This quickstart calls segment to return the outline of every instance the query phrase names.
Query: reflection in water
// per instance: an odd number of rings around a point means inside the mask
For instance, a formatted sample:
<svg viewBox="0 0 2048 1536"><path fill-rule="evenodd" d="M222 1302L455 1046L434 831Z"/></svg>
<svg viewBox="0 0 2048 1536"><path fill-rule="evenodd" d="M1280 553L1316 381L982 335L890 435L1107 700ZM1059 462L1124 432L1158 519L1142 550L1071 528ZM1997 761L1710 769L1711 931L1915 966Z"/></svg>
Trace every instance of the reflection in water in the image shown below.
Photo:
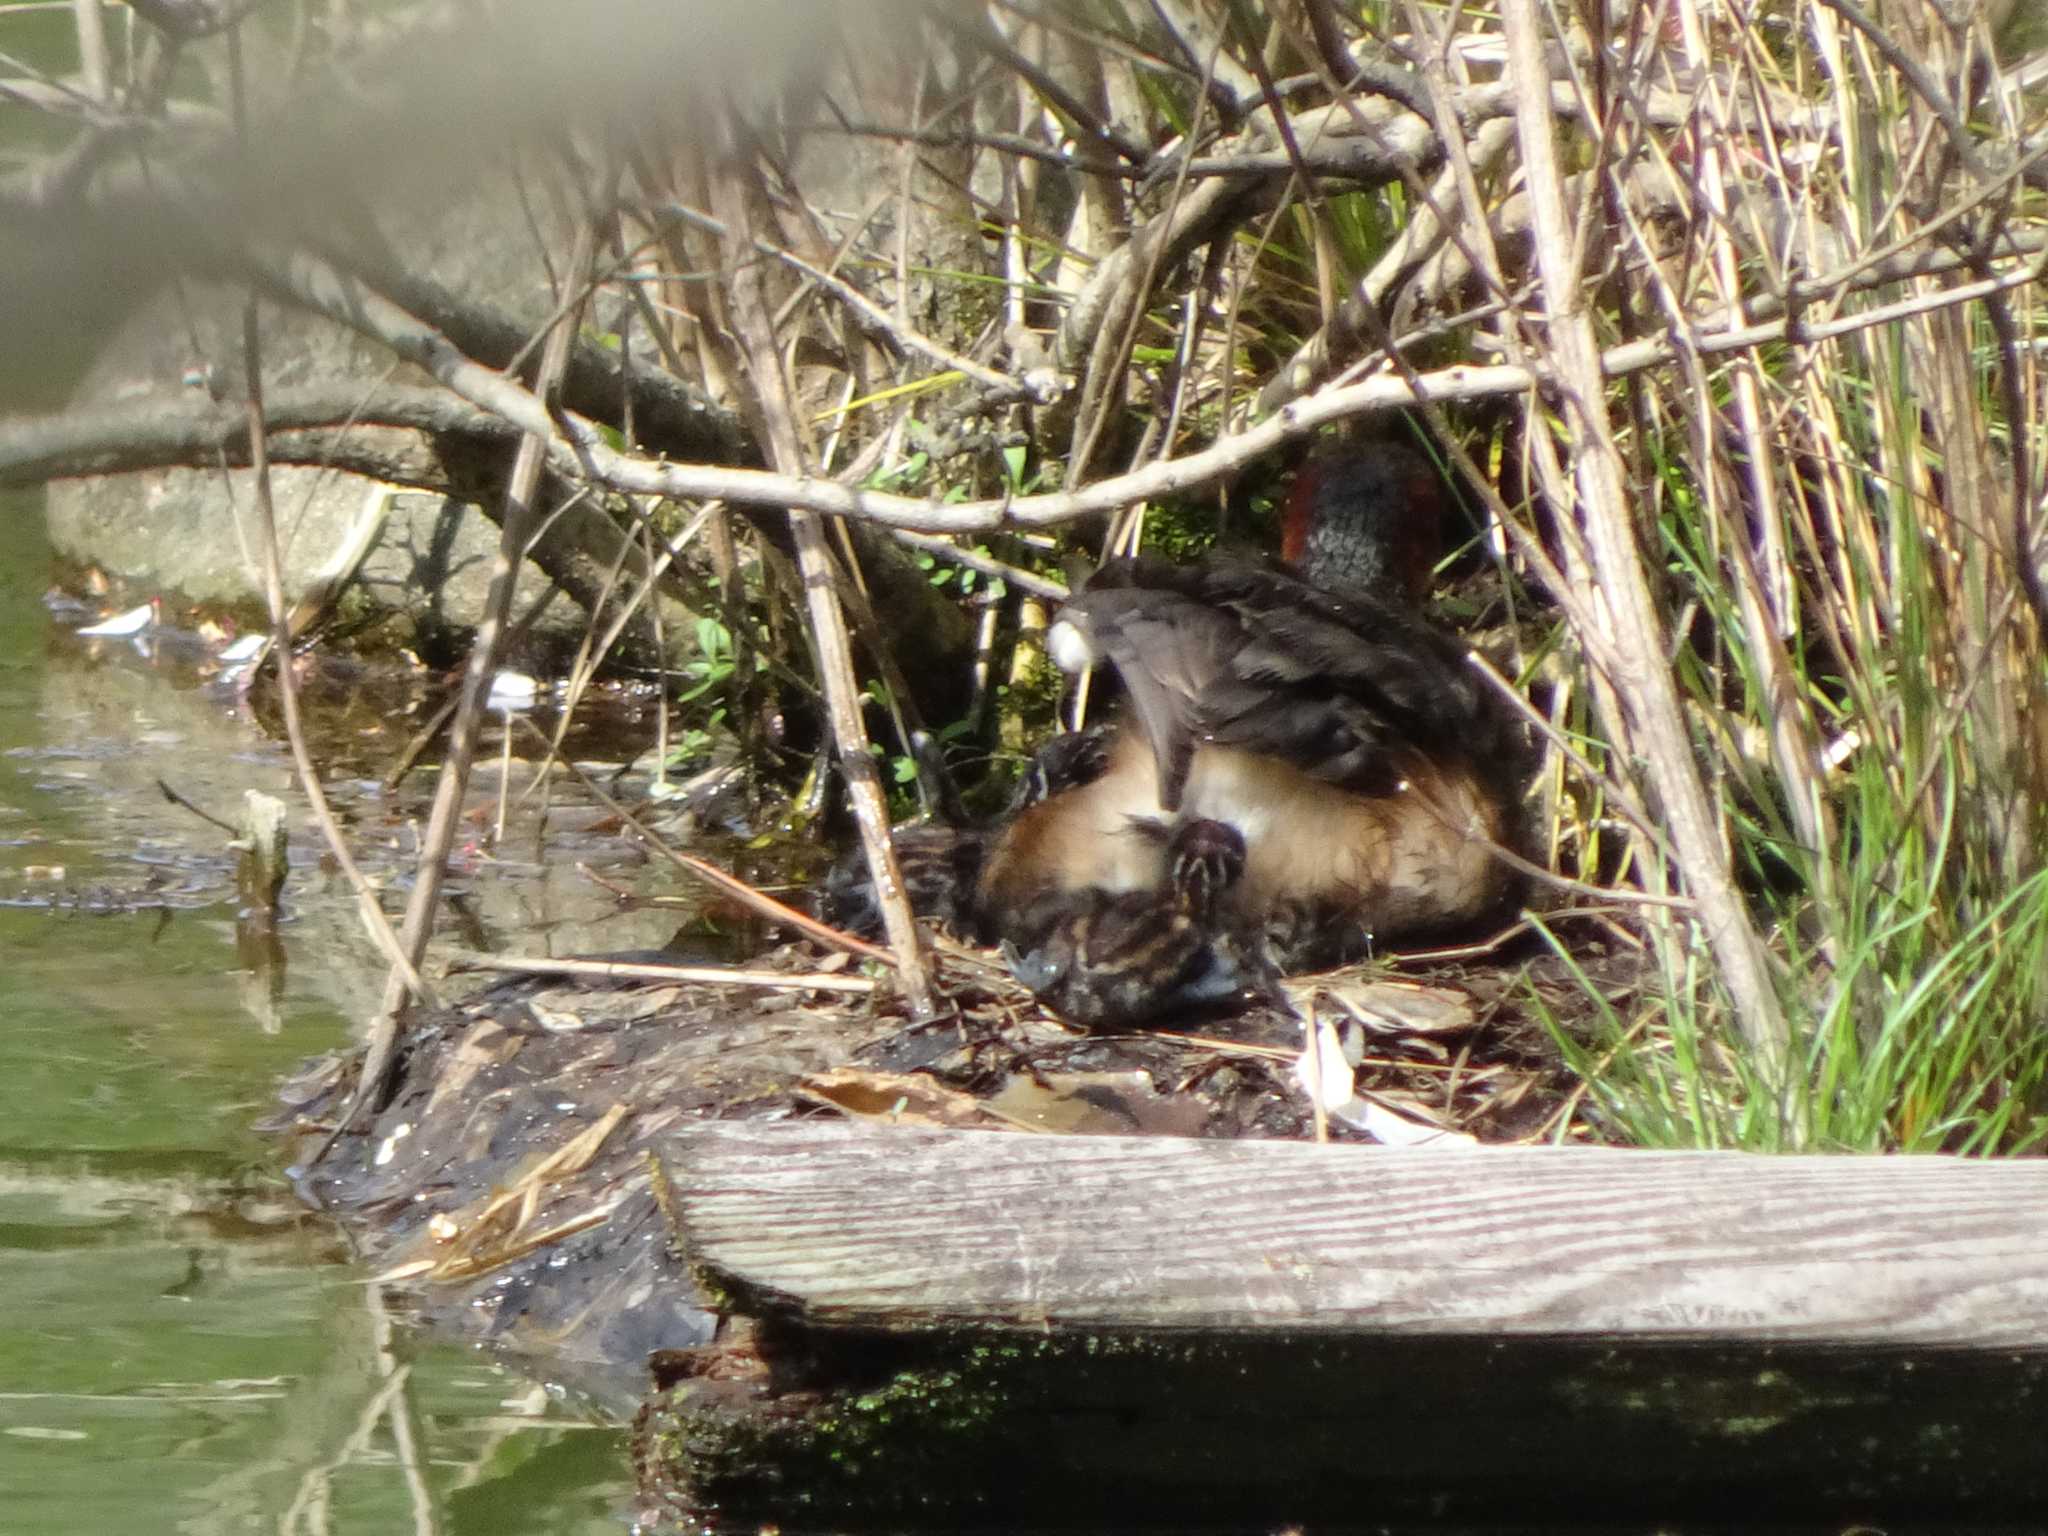
<svg viewBox="0 0 2048 1536"><path fill-rule="evenodd" d="M292 965L283 989L248 988L235 951L233 867L219 834L161 799L158 775L217 812L233 813L245 787L290 796L286 759L226 699L172 689L126 641L81 642L55 634L39 600L45 560L20 534L41 525L34 503L0 497L0 518L17 536L0 574L0 1084L0 1526L44 1536L130 1531L618 1532L629 1483L619 1435L592 1431L544 1394L460 1348L417 1350L392 1328L328 1227L299 1208L252 1124L267 1111L274 1082L303 1058L338 1045L378 981L345 892L327 889L300 844L281 938ZM57 891L152 897L123 903L12 899ZM513 910L551 909L528 889L505 899Z"/></svg>

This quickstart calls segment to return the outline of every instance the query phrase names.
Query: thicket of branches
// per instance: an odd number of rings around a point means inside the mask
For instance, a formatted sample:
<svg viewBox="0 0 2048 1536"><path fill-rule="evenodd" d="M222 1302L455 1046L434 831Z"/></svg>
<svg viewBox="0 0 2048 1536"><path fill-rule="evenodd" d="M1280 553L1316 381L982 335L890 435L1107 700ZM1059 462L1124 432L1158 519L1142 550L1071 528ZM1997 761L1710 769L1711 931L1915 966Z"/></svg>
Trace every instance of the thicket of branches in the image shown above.
<svg viewBox="0 0 2048 1536"><path fill-rule="evenodd" d="M2040 276L2048 240L2048 53L2002 9L1902 0L1479 7L1313 0L1090 0L789 10L771 64L737 12L612 7L571 34L541 6L318 7L236 16L157 0L91 78L16 77L4 88L63 131L0 190L29 261L48 274L117 269L146 229L152 258L333 317L415 366L413 381L342 399L300 388L259 404L269 454L489 495L514 545L553 501L599 497L653 575L674 558L740 586L750 539L808 619L809 649L876 859L883 817L843 614L871 638L863 664L902 667L859 584L911 551L1045 595L1057 566L1020 534L1080 522L1094 553L1143 538L1146 507L1210 494L1326 428L1406 413L1485 517L1516 608L1504 664L1549 744L1535 857L1650 958L1662 985L1601 1003L1605 1035L1567 1037L1610 1115L1645 1141L1992 1149L2038 1142L2048 1061L2048 902ZM564 220L545 352L471 298L434 291L374 240L362 148L458 119L545 178ZM22 478L254 452L242 404L174 403L0 425L0 476ZM482 38L500 45L488 89L445 72ZM347 159L350 221L306 194ZM925 986L900 910L893 933L911 996ZM261 86L236 62L244 33L266 39Z"/></svg>

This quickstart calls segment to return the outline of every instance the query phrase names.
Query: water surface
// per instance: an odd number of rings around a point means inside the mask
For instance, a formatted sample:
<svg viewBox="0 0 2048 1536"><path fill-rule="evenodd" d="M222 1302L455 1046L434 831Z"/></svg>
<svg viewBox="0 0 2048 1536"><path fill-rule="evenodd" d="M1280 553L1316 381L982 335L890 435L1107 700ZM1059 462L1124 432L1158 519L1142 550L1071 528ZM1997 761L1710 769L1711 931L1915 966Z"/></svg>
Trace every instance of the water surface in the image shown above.
<svg viewBox="0 0 2048 1536"><path fill-rule="evenodd" d="M10 556L0 568L0 997L0 1530L50 1536L169 1531L619 1533L629 1487L622 1438L465 1348L421 1345L392 1325L331 1227L299 1207L254 1122L270 1110L275 1081L299 1061L342 1044L378 978L343 895L301 854L289 892L288 979L274 992L239 969L223 838L157 794L156 775L230 816L245 786L288 795L288 763L223 690L198 689L119 642L88 645L57 631L39 598L48 580L34 501L0 497ZM142 898L152 909L101 915Z"/></svg>

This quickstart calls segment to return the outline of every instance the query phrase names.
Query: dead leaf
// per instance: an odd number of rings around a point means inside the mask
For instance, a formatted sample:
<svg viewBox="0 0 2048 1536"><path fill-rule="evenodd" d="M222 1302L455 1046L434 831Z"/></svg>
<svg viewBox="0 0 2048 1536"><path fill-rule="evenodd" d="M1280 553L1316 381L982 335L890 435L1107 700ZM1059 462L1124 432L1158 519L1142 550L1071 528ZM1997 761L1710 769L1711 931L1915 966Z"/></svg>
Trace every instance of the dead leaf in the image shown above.
<svg viewBox="0 0 2048 1536"><path fill-rule="evenodd" d="M1302 986L1313 988L1314 995L1344 1010L1365 1029L1379 1035L1442 1037L1467 1033L1477 1025L1478 1015L1472 999L1462 992L1411 982L1362 978L1319 978Z"/></svg>

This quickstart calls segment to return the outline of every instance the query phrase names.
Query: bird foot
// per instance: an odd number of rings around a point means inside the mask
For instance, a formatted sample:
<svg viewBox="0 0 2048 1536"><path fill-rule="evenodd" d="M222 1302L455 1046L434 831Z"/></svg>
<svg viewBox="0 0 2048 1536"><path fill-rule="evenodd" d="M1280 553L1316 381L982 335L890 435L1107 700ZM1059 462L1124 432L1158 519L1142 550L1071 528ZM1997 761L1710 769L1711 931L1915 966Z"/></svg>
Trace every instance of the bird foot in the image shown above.
<svg viewBox="0 0 2048 1536"><path fill-rule="evenodd" d="M1018 782L1007 810L1012 815L1064 791L1083 787L1103 777L1110 765L1111 732L1107 727L1099 726L1061 734L1050 739L1035 753Z"/></svg>
<svg viewBox="0 0 2048 1536"><path fill-rule="evenodd" d="M1168 846L1168 881L1183 911L1204 923L1211 921L1222 893L1237 882L1244 872L1247 854L1244 838L1235 827L1217 820L1197 818L1182 822L1172 833Z"/></svg>

